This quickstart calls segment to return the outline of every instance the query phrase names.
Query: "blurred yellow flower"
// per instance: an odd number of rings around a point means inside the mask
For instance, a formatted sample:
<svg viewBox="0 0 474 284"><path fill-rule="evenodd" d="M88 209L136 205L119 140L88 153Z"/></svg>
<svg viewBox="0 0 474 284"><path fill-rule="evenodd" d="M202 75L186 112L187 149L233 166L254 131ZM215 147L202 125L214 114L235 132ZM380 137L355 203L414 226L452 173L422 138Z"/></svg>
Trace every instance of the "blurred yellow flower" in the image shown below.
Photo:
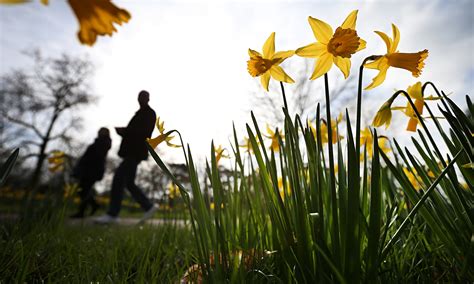
<svg viewBox="0 0 474 284"><path fill-rule="evenodd" d="M64 186L64 192L63 197L66 198L73 196L78 190L79 189L79 185L76 183L66 183Z"/></svg>
<svg viewBox="0 0 474 284"><path fill-rule="evenodd" d="M415 132L417 128L418 122L419 122L414 110L410 103L408 101L407 105L406 110L404 113L410 118L406 129L408 131ZM416 99L414 103L416 109L420 115L422 114L424 105L424 100L422 99Z"/></svg>
<svg viewBox="0 0 474 284"><path fill-rule="evenodd" d="M120 25L129 21L131 17L128 11L117 7L109 0L68 0L68 2L80 24L80 28L78 35L79 41L83 44L92 46L96 41L98 35L101 36L107 35L111 36L116 31L114 24ZM0 0L0 4L22 4L32 2L29 0ZM44 5L49 5L49 0L39 0Z"/></svg>
<svg viewBox="0 0 474 284"><path fill-rule="evenodd" d="M313 43L297 49L295 52L298 56L313 58L318 58L314 71L309 80L315 80L329 71L334 63L342 72L345 78L349 76L351 65L350 59L352 55L366 47L366 42L359 37L355 29L358 11L354 9L347 17L340 27L338 27L334 33L330 25L316 18L308 17L308 20L314 35L318 42Z"/></svg>
<svg viewBox="0 0 474 284"><path fill-rule="evenodd" d="M333 144L337 143L338 140L340 140L344 139L344 136L340 135L338 137L337 132L337 126L340 122L342 119L342 114L340 114L338 118L336 120L332 119L331 118L332 138L332 142ZM320 128L321 136L321 142L324 144L328 143L328 134L327 125L325 120L321 120ZM315 138L317 139L317 133L315 125L315 123L311 122L308 119L308 124Z"/></svg>
<svg viewBox="0 0 474 284"><path fill-rule="evenodd" d="M247 150L245 151L249 153L253 151L252 145L250 141L247 137L244 137L244 141L243 144L240 144L239 147L241 147ZM260 144L258 140L258 139L256 141L258 146Z"/></svg>
<svg viewBox="0 0 474 284"><path fill-rule="evenodd" d="M65 157L66 157L64 152L56 150L51 152L51 156L48 159L49 166L48 169L51 173L55 173L60 172L64 170Z"/></svg>
<svg viewBox="0 0 474 284"><path fill-rule="evenodd" d="M78 33L78 37L81 43L92 46L96 41L97 35L102 36L106 35L111 36L113 32L116 32L114 24L120 25L129 21L131 17L128 11L117 7L109 0L67 0L78 20L80 25L80 29Z"/></svg>
<svg viewBox="0 0 474 284"><path fill-rule="evenodd" d="M280 196L282 200L285 200L285 196L290 196L292 191L291 190L288 179L286 179L285 185L283 185L283 181L282 177L279 177L278 180L278 187Z"/></svg>
<svg viewBox="0 0 474 284"><path fill-rule="evenodd" d="M172 199L173 199L180 196L180 192L178 186L172 182L170 182L167 187L168 191L169 198Z"/></svg>
<svg viewBox="0 0 474 284"><path fill-rule="evenodd" d="M394 100L389 100L382 105L376 114L373 120L372 125L375 127L379 127L385 124L385 128L387 129L390 125L392 116L391 105L393 101Z"/></svg>
<svg viewBox="0 0 474 284"><path fill-rule="evenodd" d="M230 156L229 155L225 155L224 152L226 149L221 147L223 146L221 145L220 144L216 150L215 145L214 147L214 151L216 155L216 163L218 164L221 158L230 158Z"/></svg>
<svg viewBox="0 0 474 284"><path fill-rule="evenodd" d="M365 145L368 157L371 158L373 154L374 141L373 140L373 135L369 128L367 126L365 129L361 130L361 132L360 141L361 145ZM387 146L388 138L384 136L379 136L378 139L378 143L379 147L382 152L387 153L391 151L391 148ZM363 157L361 153L361 162L363 159Z"/></svg>
<svg viewBox="0 0 474 284"><path fill-rule="evenodd" d="M285 72L279 65L286 59L290 57L294 54L294 50L275 52L275 34L273 31L266 41L263 46L263 55L249 48L248 53L251 59L247 61L247 68L250 75L254 77L260 77L262 85L267 92L268 89L270 77L278 81L289 83L294 83L294 80L288 75Z"/></svg>
<svg viewBox="0 0 474 284"><path fill-rule="evenodd" d="M174 144L173 145L170 141L175 137L170 135L170 131L165 133L164 126L164 121L160 121L160 117L157 117L156 125L159 131L160 135L154 138L147 138L147 141L154 150L157 146L163 142L167 142L165 143L170 147L178 148L181 146Z"/></svg>
<svg viewBox="0 0 474 284"><path fill-rule="evenodd" d="M417 171L414 169L409 170L408 168L404 167L403 170L406 176L412 185L415 189L415 190L419 190L421 187L421 185L418 180L416 176L417 175Z"/></svg>
<svg viewBox="0 0 474 284"><path fill-rule="evenodd" d="M364 67L379 70L378 76L374 77L372 83L365 88L365 90L374 88L380 85L385 79L388 68L393 67L405 69L411 72L414 77L419 77L424 66L424 61L428 55L428 50L424 50L416 53L400 53L397 49L400 38L400 34L398 28L392 23L393 40L384 33L379 31L375 31L382 39L385 43L387 48L387 54L381 56L372 62L365 64Z"/></svg>
<svg viewBox="0 0 474 284"><path fill-rule="evenodd" d="M284 137L284 136L280 130L276 129L276 131L273 131L267 123L266 130L268 134L269 135L263 135L266 137L271 139L271 144L269 148L270 149L274 151L272 152L279 152L280 149L279 148L280 145L279 140L279 136L283 141Z"/></svg>

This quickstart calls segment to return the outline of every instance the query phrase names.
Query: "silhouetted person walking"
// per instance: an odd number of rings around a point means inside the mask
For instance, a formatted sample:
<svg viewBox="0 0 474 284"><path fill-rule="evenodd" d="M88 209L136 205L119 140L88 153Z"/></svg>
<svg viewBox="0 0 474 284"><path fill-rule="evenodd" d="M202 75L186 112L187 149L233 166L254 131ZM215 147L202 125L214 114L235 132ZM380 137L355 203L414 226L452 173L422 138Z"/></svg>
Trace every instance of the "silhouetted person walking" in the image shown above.
<svg viewBox="0 0 474 284"><path fill-rule="evenodd" d="M154 128L156 120L156 115L153 109L148 105L149 99L149 93L146 91L141 91L138 96L138 101L140 105L140 109L138 110L125 128L116 128L116 132L123 137L118 154L123 160L116 170L112 183L111 196L111 200L107 214L99 217L94 221L101 223L113 223L117 221L120 210L124 192L126 186L132 196L140 205L145 212L141 222L153 216L157 208L146 196L140 188L134 182L138 165L142 160L146 160L148 156L148 152L146 144L146 138L150 138Z"/></svg>
<svg viewBox="0 0 474 284"><path fill-rule="evenodd" d="M83 218L85 211L89 205L92 207L91 215L95 213L99 206L95 200L93 187L94 183L102 179L105 171L105 166L107 154L111 146L111 142L109 130L106 128L99 128L98 135L94 142L90 145L88 147L77 163L73 170L73 177L77 178L79 182L79 189L80 187L79 195L81 199L78 212L70 217L75 218Z"/></svg>

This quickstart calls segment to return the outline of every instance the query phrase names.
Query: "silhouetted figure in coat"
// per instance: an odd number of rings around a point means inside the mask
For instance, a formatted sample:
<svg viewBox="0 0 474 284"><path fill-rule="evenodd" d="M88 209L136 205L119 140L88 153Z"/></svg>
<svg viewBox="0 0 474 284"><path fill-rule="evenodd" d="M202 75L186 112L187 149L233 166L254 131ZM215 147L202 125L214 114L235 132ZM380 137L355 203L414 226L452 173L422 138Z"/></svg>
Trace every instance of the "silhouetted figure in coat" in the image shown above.
<svg viewBox="0 0 474 284"><path fill-rule="evenodd" d="M148 156L148 152L146 139L150 138L155 126L156 119L156 115L153 109L148 105L149 99L149 93L146 91L140 91L138 98L140 108L131 119L127 127L116 127L117 134L121 136L122 140L118 154L123 158L122 162L117 168L115 172L112 184L110 203L107 214L99 217L95 221L98 223L113 223L117 221L120 210L124 192L126 186L132 196L140 205L145 212L142 221L151 217L156 212L157 208L147 197L139 187L134 182L138 165L142 160L146 160Z"/></svg>
<svg viewBox="0 0 474 284"><path fill-rule="evenodd" d="M92 209L91 216L99 207L94 197L95 194L93 188L94 183L101 180L104 176L107 153L111 147L111 142L109 130L106 128L100 128L98 135L94 142L90 145L88 147L85 152L79 160L73 170L73 177L77 178L79 182L79 186L80 190L79 193L81 200L78 212L70 217L75 218L83 218L87 207L90 205Z"/></svg>

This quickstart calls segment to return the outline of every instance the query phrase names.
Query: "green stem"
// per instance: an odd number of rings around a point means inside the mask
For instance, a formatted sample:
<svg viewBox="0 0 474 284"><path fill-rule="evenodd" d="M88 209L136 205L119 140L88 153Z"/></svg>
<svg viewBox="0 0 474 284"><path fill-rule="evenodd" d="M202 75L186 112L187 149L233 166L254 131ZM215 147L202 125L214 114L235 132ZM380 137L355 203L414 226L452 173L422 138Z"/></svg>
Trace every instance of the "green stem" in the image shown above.
<svg viewBox="0 0 474 284"><path fill-rule="evenodd" d="M365 65L367 61L376 59L381 56L374 55L366 58L365 58L360 66L359 71L358 89L357 98L357 107L356 126L356 130L355 128L356 134L356 154L357 152L356 159L356 165L359 165L360 161L359 152L360 154L360 136L361 120L361 116L362 94L362 89L363 73L364 65Z"/></svg>
<svg viewBox="0 0 474 284"><path fill-rule="evenodd" d="M288 113L289 111L286 98L284 87L283 82L280 81L280 85L281 87L282 93L284 104L284 106Z"/></svg>
<svg viewBox="0 0 474 284"><path fill-rule="evenodd" d="M326 103L327 121L328 141L329 163L329 167L330 173L329 177L331 193L332 204L331 208L333 217L333 239L334 251L338 264L341 256L340 253L340 247L339 224L337 206L337 200L335 180L334 160L332 138L332 131L331 118L330 103L328 81L328 77L327 72L324 76L325 88Z"/></svg>

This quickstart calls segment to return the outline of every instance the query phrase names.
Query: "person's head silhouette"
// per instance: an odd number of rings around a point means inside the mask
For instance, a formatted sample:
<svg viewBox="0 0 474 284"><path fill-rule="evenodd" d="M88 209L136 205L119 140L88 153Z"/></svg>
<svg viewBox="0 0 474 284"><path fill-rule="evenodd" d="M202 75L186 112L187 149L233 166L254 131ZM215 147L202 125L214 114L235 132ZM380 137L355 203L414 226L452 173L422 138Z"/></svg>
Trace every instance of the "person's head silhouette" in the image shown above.
<svg viewBox="0 0 474 284"><path fill-rule="evenodd" d="M109 137L110 135L109 129L104 127L103 127L99 129L98 133L98 137Z"/></svg>
<svg viewBox="0 0 474 284"><path fill-rule="evenodd" d="M138 101L140 105L140 107L144 107L148 105L149 99L149 93L147 91L143 90L139 93L138 97Z"/></svg>

